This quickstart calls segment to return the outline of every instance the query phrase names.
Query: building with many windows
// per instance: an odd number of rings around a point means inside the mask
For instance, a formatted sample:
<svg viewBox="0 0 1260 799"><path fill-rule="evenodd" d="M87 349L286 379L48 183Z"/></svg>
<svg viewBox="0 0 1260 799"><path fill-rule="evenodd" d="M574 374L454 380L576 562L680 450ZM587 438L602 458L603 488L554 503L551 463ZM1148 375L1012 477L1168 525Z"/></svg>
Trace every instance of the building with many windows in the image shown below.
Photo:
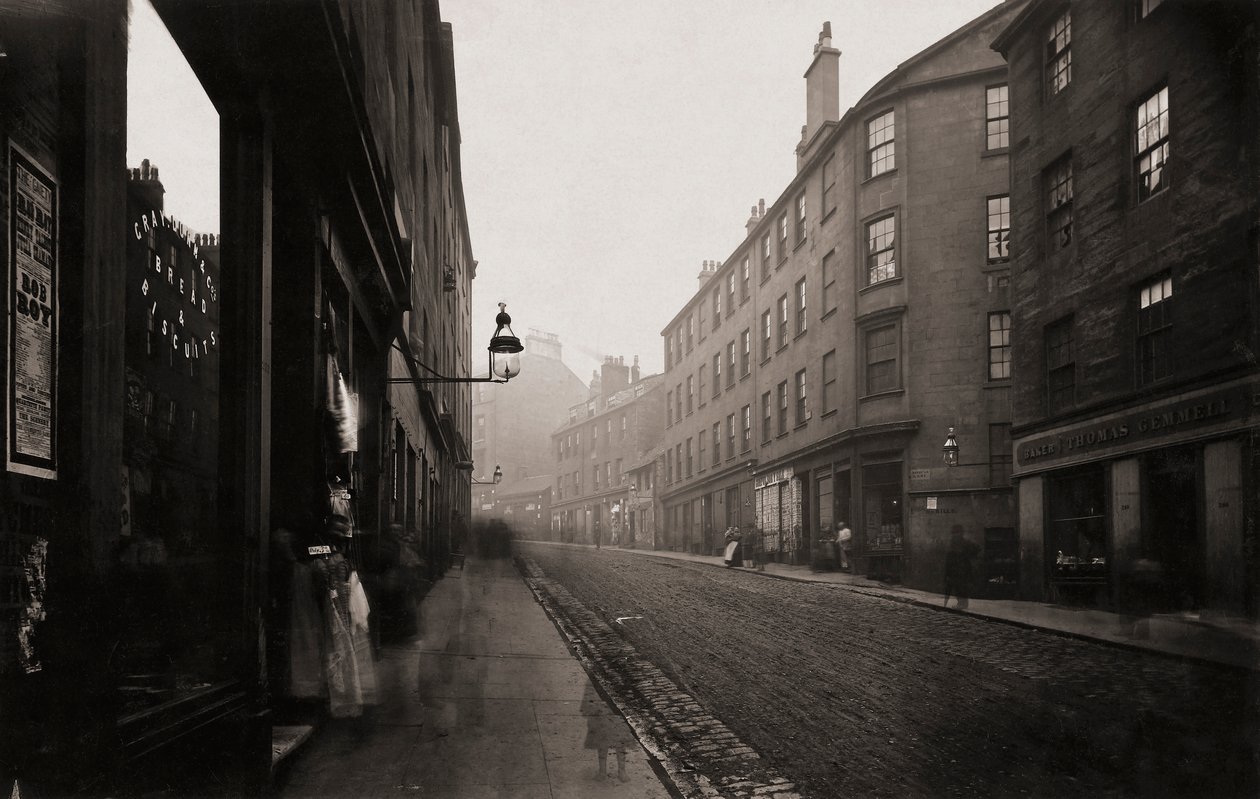
<svg viewBox="0 0 1260 799"><path fill-rule="evenodd" d="M555 460L551 515L552 536L554 540L634 546L640 543L631 533L628 517L634 501L637 522L633 530L638 532L638 487L631 479L631 471L640 468L660 439L662 406L661 376L641 377L637 360L628 367L623 358L608 356L592 381L588 399L569 408L569 420L551 434L551 450Z"/></svg>
<svg viewBox="0 0 1260 799"><path fill-rule="evenodd" d="M1133 579L1143 573L1162 590L1145 591L1151 610L1257 612L1258 416L1260 401L1257 325L1258 122L1257 6L1245 3L1160 0L1053 2L1031 2L994 43L1010 64L1013 235L1011 256L1014 469L1019 499L1019 549L1023 596L1100 605L1131 604Z"/></svg>
<svg viewBox="0 0 1260 799"><path fill-rule="evenodd" d="M660 497L668 546L716 554L725 527L739 524L768 557L801 562L844 521L852 530L855 568L927 588L940 588L950 527L960 523L986 554L981 578L1004 592L1013 582L1014 503L1010 485L1009 112L1005 65L988 46L1024 4L1001 4L903 63L842 115L838 112L839 57L825 24L806 74L808 106L795 177L772 204L754 207L743 238L724 262L705 265L699 290L664 328L666 432ZM941 449L950 427L964 443L966 456L955 469L944 466Z"/></svg>

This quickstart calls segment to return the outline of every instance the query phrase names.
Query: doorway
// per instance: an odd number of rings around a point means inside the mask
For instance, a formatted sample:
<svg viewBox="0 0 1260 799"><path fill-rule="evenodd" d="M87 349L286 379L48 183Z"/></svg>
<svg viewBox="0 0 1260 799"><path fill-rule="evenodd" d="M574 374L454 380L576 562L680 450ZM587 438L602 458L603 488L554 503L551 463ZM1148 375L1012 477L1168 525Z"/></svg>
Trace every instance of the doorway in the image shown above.
<svg viewBox="0 0 1260 799"><path fill-rule="evenodd" d="M1199 605L1202 589L1202 546L1199 521L1198 472L1198 449L1186 446L1166 449L1148 454L1143 459L1145 484L1143 556L1160 564L1163 578L1159 611L1195 610Z"/></svg>

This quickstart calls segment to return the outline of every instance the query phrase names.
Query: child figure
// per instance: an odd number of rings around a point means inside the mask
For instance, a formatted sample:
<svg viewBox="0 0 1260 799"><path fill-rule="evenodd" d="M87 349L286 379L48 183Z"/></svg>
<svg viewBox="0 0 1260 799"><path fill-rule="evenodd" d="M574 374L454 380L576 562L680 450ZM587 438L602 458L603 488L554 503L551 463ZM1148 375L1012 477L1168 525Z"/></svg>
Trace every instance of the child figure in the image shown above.
<svg viewBox="0 0 1260 799"><path fill-rule="evenodd" d="M632 739L624 720L610 710L602 699L596 692L592 683L588 682L584 694L581 711L587 721L587 733L584 743L584 748L597 750L598 769L595 779L600 782L607 778L609 748L615 752L617 763L617 779L622 782L628 781L626 770L626 746Z"/></svg>

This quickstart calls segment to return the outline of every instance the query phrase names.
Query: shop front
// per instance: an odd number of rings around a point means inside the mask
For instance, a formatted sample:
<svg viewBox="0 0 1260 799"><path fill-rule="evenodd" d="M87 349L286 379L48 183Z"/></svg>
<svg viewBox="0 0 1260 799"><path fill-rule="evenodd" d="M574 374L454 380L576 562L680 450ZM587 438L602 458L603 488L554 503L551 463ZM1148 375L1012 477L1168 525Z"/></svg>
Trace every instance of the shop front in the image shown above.
<svg viewBox="0 0 1260 799"><path fill-rule="evenodd" d="M1041 574L1042 580L1024 580L1021 593L1024 598L1153 612L1257 613L1256 529L1246 521L1256 518L1260 472L1256 408L1260 406L1260 385L1244 380L1187 393L1174 399L1140 405L1102 416L1094 421L1030 435L1014 442L1020 507L1019 555L1022 575Z"/></svg>
<svg viewBox="0 0 1260 799"><path fill-rule="evenodd" d="M758 543L761 555L769 561L792 563L801 562L806 556L802 514L802 502L804 491L801 479L789 465L756 475L753 482L755 495L757 525L760 539Z"/></svg>
<svg viewBox="0 0 1260 799"><path fill-rule="evenodd" d="M864 456L861 472L862 515L860 527L854 530L859 542L857 548L866 574L875 579L897 582L901 580L906 555L905 532L906 519L904 498L903 465L899 455Z"/></svg>

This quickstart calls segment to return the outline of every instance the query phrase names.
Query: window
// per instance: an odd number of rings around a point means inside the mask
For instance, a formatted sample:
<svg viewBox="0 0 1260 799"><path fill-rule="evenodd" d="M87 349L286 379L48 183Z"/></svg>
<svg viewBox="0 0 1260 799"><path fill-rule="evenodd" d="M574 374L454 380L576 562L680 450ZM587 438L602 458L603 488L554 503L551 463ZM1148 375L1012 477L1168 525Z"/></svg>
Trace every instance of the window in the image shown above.
<svg viewBox="0 0 1260 799"><path fill-rule="evenodd" d="M592 468L594 490L598 492L601 488L601 470L598 464Z"/></svg>
<svg viewBox="0 0 1260 799"><path fill-rule="evenodd" d="M1056 95L1065 89L1071 81L1071 19L1069 8L1049 28L1046 52L1046 85L1050 95Z"/></svg>
<svg viewBox="0 0 1260 799"><path fill-rule="evenodd" d="M694 376L688 375L686 379L686 412L689 416L694 411Z"/></svg>
<svg viewBox="0 0 1260 799"><path fill-rule="evenodd" d="M621 421L620 440L624 440L626 438L627 430L627 416L624 412L621 417Z"/></svg>
<svg viewBox="0 0 1260 799"><path fill-rule="evenodd" d="M693 439L689 436L685 441L685 451L686 477L690 478L693 474Z"/></svg>
<svg viewBox="0 0 1260 799"><path fill-rule="evenodd" d="M675 393L675 421L681 421L683 417L682 410L682 385L681 383L676 386Z"/></svg>
<svg viewBox="0 0 1260 799"><path fill-rule="evenodd" d="M686 351L688 352L692 351L694 344L694 319L692 315L688 315L686 326Z"/></svg>
<svg viewBox="0 0 1260 799"><path fill-rule="evenodd" d="M698 466L697 471L701 472L705 471L707 465L706 456L706 436L703 428L697 438L698 449L697 462Z"/></svg>
<svg viewBox="0 0 1260 799"><path fill-rule="evenodd" d="M667 390L666 408L667 418L667 427L672 425L674 421L673 414L673 390Z"/></svg>
<svg viewBox="0 0 1260 799"><path fill-rule="evenodd" d="M1172 363L1170 352L1172 341L1172 300L1173 290L1171 275L1166 274L1143 285L1139 292L1137 340L1138 380L1140 385L1147 385L1170 375Z"/></svg>
<svg viewBox="0 0 1260 799"><path fill-rule="evenodd" d="M835 182L836 182L835 159L834 153L824 162L822 170L822 183L821 214L824 219L836 209L836 203Z"/></svg>
<svg viewBox="0 0 1260 799"><path fill-rule="evenodd" d="M606 487L613 487L612 474L613 476L612 469L610 462L605 462L604 467L605 483Z"/></svg>
<svg viewBox="0 0 1260 799"><path fill-rule="evenodd" d="M796 205L796 212L795 229L796 241L798 245L805 240L807 219L806 216L806 194L803 192L797 196Z"/></svg>
<svg viewBox="0 0 1260 799"><path fill-rule="evenodd" d="M1011 437L1010 430L1012 426L1008 423L989 425L989 452L990 486L1009 486L1011 477L1012 457Z"/></svg>
<svg viewBox="0 0 1260 799"><path fill-rule="evenodd" d="M665 338L666 351L665 354L665 367L667 370L672 367L674 360L674 340L672 334L667 334Z"/></svg>
<svg viewBox="0 0 1260 799"><path fill-rule="evenodd" d="M1139 201L1148 198L1168 187L1163 174L1169 151L1169 123L1168 90L1166 85L1137 106L1136 113L1136 137L1135 146Z"/></svg>
<svg viewBox="0 0 1260 799"><path fill-rule="evenodd" d="M871 394L894 390L899 387L897 330L894 324L868 330L865 337L866 363L866 393Z"/></svg>
<svg viewBox="0 0 1260 799"><path fill-rule="evenodd" d="M897 267L895 253L895 215L891 214L867 224L866 229L867 251L867 284L872 285L897 277Z"/></svg>
<svg viewBox="0 0 1260 799"><path fill-rule="evenodd" d="M713 397L716 398L720 396L721 390L721 353L713 355Z"/></svg>
<svg viewBox="0 0 1260 799"><path fill-rule="evenodd" d="M1009 109L1008 88L1006 84L991 86L986 89L986 149L991 150L1007 148L1009 144Z"/></svg>
<svg viewBox="0 0 1260 799"><path fill-rule="evenodd" d="M713 446L712 463L712 467L718 467L721 461L721 422L713 424L711 432L712 448Z"/></svg>
<svg viewBox="0 0 1260 799"><path fill-rule="evenodd" d="M798 426L805 424L807 420L806 415L806 369L801 369L795 373L795 424Z"/></svg>
<svg viewBox="0 0 1260 799"><path fill-rule="evenodd" d="M742 424L741 451L746 452L750 450L751 446L751 405L746 404L741 409Z"/></svg>
<svg viewBox="0 0 1260 799"><path fill-rule="evenodd" d="M895 168L895 137L894 112L891 110L867 122L868 177L873 177Z"/></svg>
<svg viewBox="0 0 1260 799"><path fill-rule="evenodd" d="M599 435L599 428L597 423L591 426L591 448L593 452L597 448Z"/></svg>
<svg viewBox="0 0 1260 799"><path fill-rule="evenodd" d="M747 301L750 296L750 258L746 255L742 262L740 292L741 298L741 302Z"/></svg>
<svg viewBox="0 0 1260 799"><path fill-rule="evenodd" d="M821 311L823 316L836 309L835 265L834 261L835 251L833 250L824 255L821 266L822 298L822 304Z"/></svg>
<svg viewBox="0 0 1260 799"><path fill-rule="evenodd" d="M764 361L768 359L770 354L771 332L771 312L767 310L762 315L762 325L763 331L761 353L761 359Z"/></svg>
<svg viewBox="0 0 1260 799"><path fill-rule="evenodd" d="M806 278L802 277L796 284L795 288L796 298L796 335L800 335L806 332Z"/></svg>
<svg viewBox="0 0 1260 799"><path fill-rule="evenodd" d="M705 375L706 367L702 364L698 370L698 404L702 407L704 406L705 388Z"/></svg>
<svg viewBox="0 0 1260 799"><path fill-rule="evenodd" d="M783 435L787 433L788 407L788 399L787 382L783 381L778 384L777 389L778 427L778 434Z"/></svg>
<svg viewBox="0 0 1260 799"><path fill-rule="evenodd" d="M721 321L721 292L719 287L715 287L712 293L713 321L712 329L717 330Z"/></svg>
<svg viewBox="0 0 1260 799"><path fill-rule="evenodd" d="M787 245L788 239L788 216L786 210L780 214L778 222L779 250L779 257L780 261L786 260L788 253L788 249Z"/></svg>
<svg viewBox="0 0 1260 799"><path fill-rule="evenodd" d="M1058 251L1068 246L1072 242L1073 200L1072 169L1071 154L1069 153L1057 161L1046 170L1044 177L1044 184L1047 202L1047 233L1049 237L1051 251Z"/></svg>
<svg viewBox="0 0 1260 799"><path fill-rule="evenodd" d="M683 473L682 444L680 443L675 446L675 472L679 480L683 479Z"/></svg>
<svg viewBox="0 0 1260 799"><path fill-rule="evenodd" d="M726 312L727 316L731 315L735 308L735 285L736 279L735 272L732 270L727 277L727 307Z"/></svg>
<svg viewBox="0 0 1260 799"><path fill-rule="evenodd" d="M697 303L698 321L698 340L702 342L705 336L705 304L702 302Z"/></svg>
<svg viewBox="0 0 1260 799"><path fill-rule="evenodd" d="M761 280L764 282L769 279L771 266L771 241L770 234L766 233L762 238L761 243L761 259L762 265Z"/></svg>
<svg viewBox="0 0 1260 799"><path fill-rule="evenodd" d="M787 295L782 295L778 301L778 346L780 349L786 346L787 342L788 320L788 299Z"/></svg>
<svg viewBox="0 0 1260 799"><path fill-rule="evenodd" d="M741 376L746 376L750 374L751 364L751 336L749 328L741 332L741 345L740 368Z"/></svg>
<svg viewBox="0 0 1260 799"><path fill-rule="evenodd" d="M627 476L622 469L623 460L619 458L615 462L613 474L616 475L618 484L625 484Z"/></svg>
<svg viewBox="0 0 1260 799"><path fill-rule="evenodd" d="M736 418L734 413L727 415L727 459L735 458L736 450Z"/></svg>
<svg viewBox="0 0 1260 799"><path fill-rule="evenodd" d="M1009 194L987 197L987 225L988 229L987 252L987 260L989 264L1003 263L1009 261L1009 247L1011 222Z"/></svg>
<svg viewBox="0 0 1260 799"><path fill-rule="evenodd" d="M726 385L728 389L734 387L736 376L736 359L735 342L733 341L727 343L727 364Z"/></svg>
<svg viewBox="0 0 1260 799"><path fill-rule="evenodd" d="M1071 408L1075 403L1075 366L1073 348L1072 318L1068 317L1049 326L1045 334L1048 399L1048 409L1052 413Z"/></svg>
<svg viewBox="0 0 1260 799"><path fill-rule="evenodd" d="M673 482L673 460L670 456L668 450L666 450L664 461L665 461L666 480L668 484Z"/></svg>
<svg viewBox="0 0 1260 799"><path fill-rule="evenodd" d="M837 398L835 394L836 368L835 364L836 350L831 350L823 355L822 362L822 374L821 407L822 413L826 414L835 409L833 404Z"/></svg>
<svg viewBox="0 0 1260 799"><path fill-rule="evenodd" d="M762 440L767 443L770 440L771 430L771 395L769 391L762 394L761 408L762 406Z"/></svg>
<svg viewBox="0 0 1260 799"><path fill-rule="evenodd" d="M1009 379L1011 375L1011 347L1010 343L1011 329L1011 317L1008 311L989 313L988 332L988 341L989 363L988 372L989 380Z"/></svg>

